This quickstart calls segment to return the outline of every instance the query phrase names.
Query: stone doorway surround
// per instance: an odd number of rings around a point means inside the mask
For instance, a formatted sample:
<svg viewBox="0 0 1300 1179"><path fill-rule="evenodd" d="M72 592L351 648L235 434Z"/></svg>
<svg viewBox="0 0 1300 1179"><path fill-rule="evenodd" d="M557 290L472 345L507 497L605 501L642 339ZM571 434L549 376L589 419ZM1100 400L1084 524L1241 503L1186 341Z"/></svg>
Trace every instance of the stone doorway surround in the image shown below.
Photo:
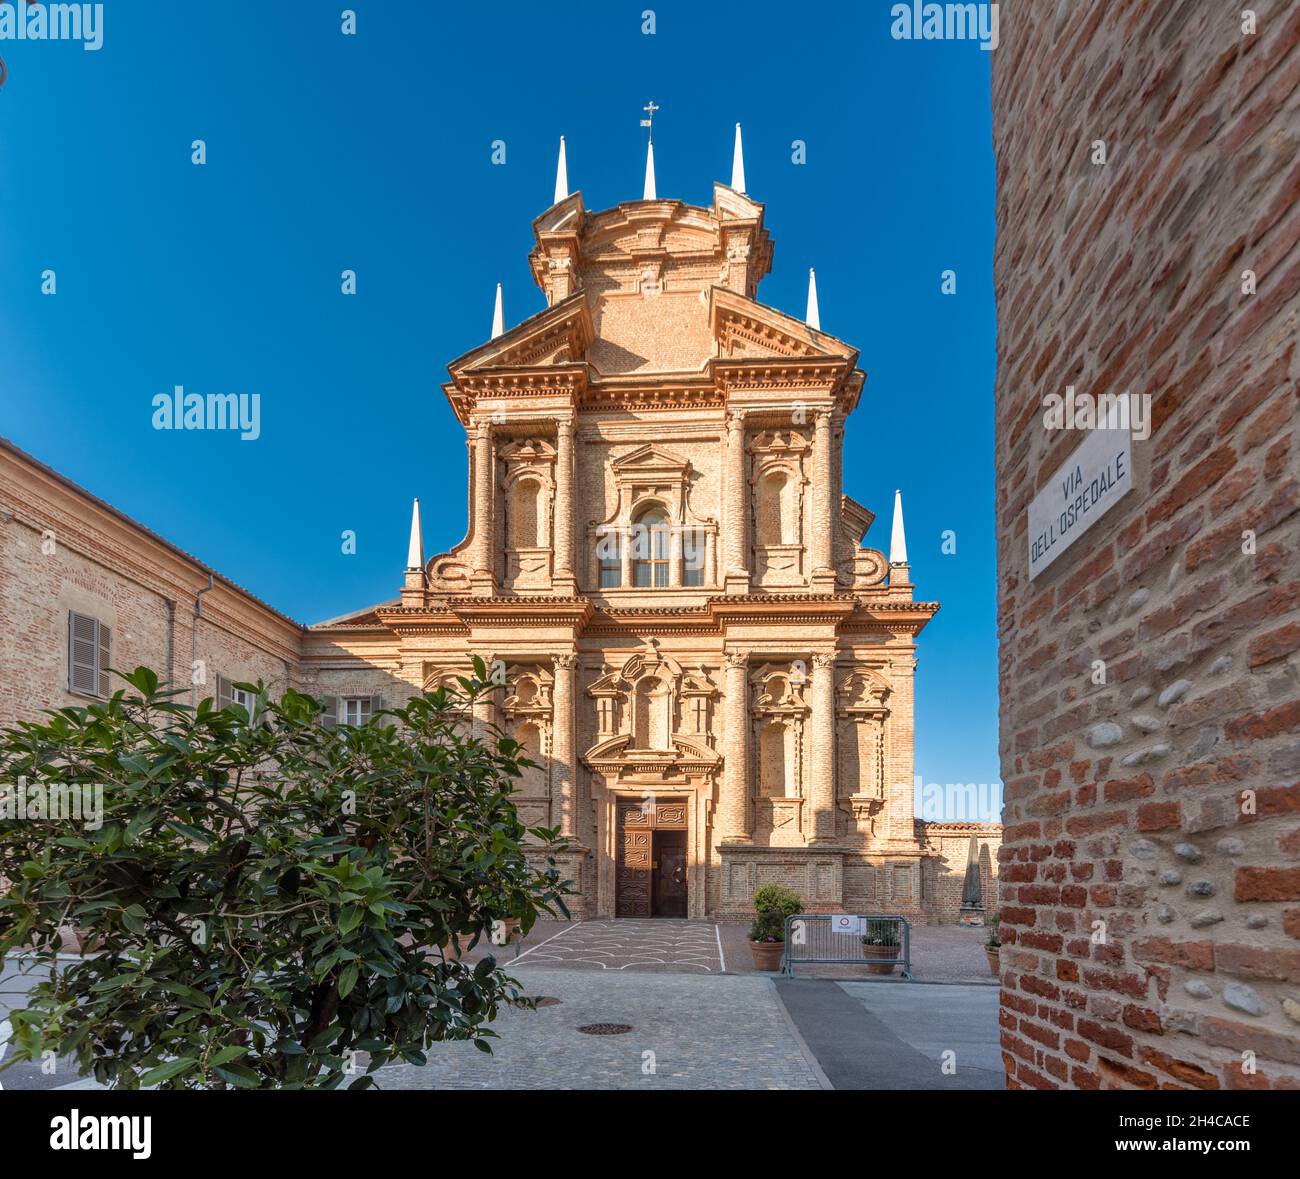
<svg viewBox="0 0 1300 1179"><path fill-rule="evenodd" d="M597 806L597 839L599 850L596 878L596 917L649 916L649 912L623 915L619 907L619 870L623 860L624 831L645 832L647 857L652 847L652 832L657 829L686 831L687 918L702 919L707 915L706 874L707 870L710 797L707 783L684 789L682 783L648 776L642 781L624 779L616 785L606 784L601 793L604 804Z"/></svg>

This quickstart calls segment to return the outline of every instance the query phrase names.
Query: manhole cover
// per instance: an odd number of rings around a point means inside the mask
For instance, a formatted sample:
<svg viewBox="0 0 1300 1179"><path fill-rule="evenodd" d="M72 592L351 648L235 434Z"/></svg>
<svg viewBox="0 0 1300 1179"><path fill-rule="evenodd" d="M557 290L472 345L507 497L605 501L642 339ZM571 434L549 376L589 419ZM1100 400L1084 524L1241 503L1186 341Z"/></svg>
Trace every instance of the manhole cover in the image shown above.
<svg viewBox="0 0 1300 1179"><path fill-rule="evenodd" d="M595 1023L576 1027L579 1032L592 1035L615 1035L628 1033L633 1030L631 1025L616 1023Z"/></svg>
<svg viewBox="0 0 1300 1179"><path fill-rule="evenodd" d="M536 1000L536 1006L539 1007L558 1005L562 1003L561 999L554 997L541 997Z"/></svg>

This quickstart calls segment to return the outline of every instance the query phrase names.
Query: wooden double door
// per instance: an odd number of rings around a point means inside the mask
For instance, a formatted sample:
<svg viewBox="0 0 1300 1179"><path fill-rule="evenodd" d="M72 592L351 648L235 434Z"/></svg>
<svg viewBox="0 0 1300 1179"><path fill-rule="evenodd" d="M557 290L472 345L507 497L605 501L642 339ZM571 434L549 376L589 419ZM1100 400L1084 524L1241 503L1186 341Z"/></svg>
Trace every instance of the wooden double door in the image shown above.
<svg viewBox="0 0 1300 1179"><path fill-rule="evenodd" d="M688 896L687 874L688 864L688 808L686 799L621 800L617 805L618 815L615 913L617 917L686 917Z"/></svg>

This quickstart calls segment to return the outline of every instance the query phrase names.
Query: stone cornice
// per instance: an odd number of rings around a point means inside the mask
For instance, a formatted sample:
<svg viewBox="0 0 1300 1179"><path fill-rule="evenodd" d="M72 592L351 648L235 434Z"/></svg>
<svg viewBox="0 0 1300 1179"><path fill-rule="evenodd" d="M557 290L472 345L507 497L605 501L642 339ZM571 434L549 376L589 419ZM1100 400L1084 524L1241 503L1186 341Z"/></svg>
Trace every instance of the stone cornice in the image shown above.
<svg viewBox="0 0 1300 1179"><path fill-rule="evenodd" d="M857 605L857 600L851 593L829 594L754 594L714 597L709 600L710 613L720 627L737 623L785 623L792 624L839 623L852 614Z"/></svg>
<svg viewBox="0 0 1300 1179"><path fill-rule="evenodd" d="M884 632L917 636L941 607L937 602L892 601L868 598L858 598L858 608L844 623L843 630L847 633L871 633Z"/></svg>
<svg viewBox="0 0 1300 1179"><path fill-rule="evenodd" d="M557 625L574 627L575 633L581 632L596 611L593 603L586 597L538 596L459 597L448 602L448 607L466 626L481 625L528 627L538 625Z"/></svg>
<svg viewBox="0 0 1300 1179"><path fill-rule="evenodd" d="M554 597L541 595L454 598L430 608L393 606L375 611L383 628L400 634L419 635L441 634L465 636L477 626L524 628L542 625L572 627L576 635L586 632L603 634L720 635L734 625L830 625L837 631L916 635L939 608L938 603L870 601L848 592L824 593L716 595L702 604L650 606L602 606L585 596ZM342 626L331 629L334 633L376 631L376 626Z"/></svg>

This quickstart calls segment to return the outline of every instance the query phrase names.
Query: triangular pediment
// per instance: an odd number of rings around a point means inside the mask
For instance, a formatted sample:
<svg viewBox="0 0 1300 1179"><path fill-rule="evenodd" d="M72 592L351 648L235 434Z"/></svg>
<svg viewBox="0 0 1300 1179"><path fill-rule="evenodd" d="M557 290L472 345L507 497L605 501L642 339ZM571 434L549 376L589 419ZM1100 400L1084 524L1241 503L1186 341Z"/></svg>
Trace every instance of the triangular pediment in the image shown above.
<svg viewBox="0 0 1300 1179"><path fill-rule="evenodd" d="M851 366L857 360L857 350L834 337L813 328L792 316L722 287L714 286L710 292L710 327L719 346L719 354L723 359L779 358L847 361Z"/></svg>
<svg viewBox="0 0 1300 1179"><path fill-rule="evenodd" d="M448 367L455 379L497 371L581 362L594 337L592 321L584 294L578 292L533 316L456 360Z"/></svg>
<svg viewBox="0 0 1300 1179"><path fill-rule="evenodd" d="M665 471L679 473L687 467L687 460L653 443L648 443L626 455L614 460L611 465L616 473L656 472Z"/></svg>

